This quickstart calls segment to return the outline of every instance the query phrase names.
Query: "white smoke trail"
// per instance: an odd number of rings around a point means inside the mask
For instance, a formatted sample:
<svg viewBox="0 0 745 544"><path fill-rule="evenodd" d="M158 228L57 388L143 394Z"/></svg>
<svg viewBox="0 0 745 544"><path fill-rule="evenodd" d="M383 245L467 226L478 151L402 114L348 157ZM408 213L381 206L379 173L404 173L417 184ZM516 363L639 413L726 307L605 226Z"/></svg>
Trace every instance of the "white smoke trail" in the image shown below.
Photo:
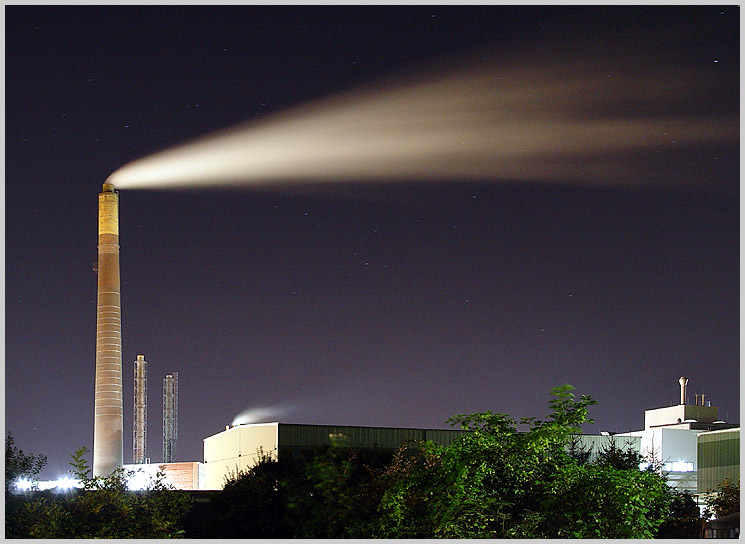
<svg viewBox="0 0 745 544"><path fill-rule="evenodd" d="M730 145L739 137L738 115L693 115L691 104L712 90L714 74L692 73L672 64L654 72L619 57L614 61L604 60L601 70L590 53L573 57L565 51L549 58L545 55L495 58L432 72L432 66L415 73L307 105L256 123L225 130L130 163L113 173L108 181L123 189L226 184L257 185L300 182L479 180L536 180L598 184L694 181L699 172L688 163L676 167L675 154L703 145L713 146Z"/></svg>

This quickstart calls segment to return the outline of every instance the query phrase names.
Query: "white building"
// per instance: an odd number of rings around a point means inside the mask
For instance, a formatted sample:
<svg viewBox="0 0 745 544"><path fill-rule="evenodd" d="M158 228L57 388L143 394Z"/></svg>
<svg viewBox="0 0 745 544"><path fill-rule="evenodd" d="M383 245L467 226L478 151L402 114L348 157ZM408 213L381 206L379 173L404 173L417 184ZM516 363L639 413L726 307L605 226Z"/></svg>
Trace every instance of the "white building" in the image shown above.
<svg viewBox="0 0 745 544"><path fill-rule="evenodd" d="M686 388L688 380L682 376L679 381L681 388L681 404L649 410L645 410L645 430L619 433L614 436L632 436L641 438L641 454L648 462L661 467L667 476L669 485L679 491L688 491L692 494L697 494L698 449L698 434L707 431L740 427L736 424L728 424L718 419L718 408L710 406L710 401L706 406L698 404L698 395L696 395L696 404L687 404ZM704 402L703 395L700 402Z"/></svg>

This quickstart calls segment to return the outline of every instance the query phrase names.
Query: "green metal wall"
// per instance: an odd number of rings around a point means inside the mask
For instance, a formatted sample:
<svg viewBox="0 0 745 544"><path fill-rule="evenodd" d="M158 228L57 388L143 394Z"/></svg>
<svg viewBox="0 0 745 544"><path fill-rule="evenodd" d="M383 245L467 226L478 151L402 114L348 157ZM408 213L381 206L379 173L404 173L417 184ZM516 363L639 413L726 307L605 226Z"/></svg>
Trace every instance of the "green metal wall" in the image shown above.
<svg viewBox="0 0 745 544"><path fill-rule="evenodd" d="M405 440L431 441L441 445L449 445L459 436L470 431L456 430L399 428L289 424L279 423L278 438L279 449L317 448L331 445L346 446L360 448L396 450ZM586 435L574 435L580 446L592 450L591 460L596 458L600 450L612 441L623 450L629 448L639 451L641 438L637 437L621 437Z"/></svg>
<svg viewBox="0 0 745 544"><path fill-rule="evenodd" d="M699 493L703 493L714 490L726 477L735 481L739 479L740 473L740 436L739 428L731 430L698 434L697 458L698 480L697 488Z"/></svg>
<svg viewBox="0 0 745 544"><path fill-rule="evenodd" d="M458 430L418 429L347 426L336 426L293 424L285 424L279 423L279 449L294 450L301 448L316 448L331 445L349 446L359 448L394 450L407 440L431 441L443 445L448 445L466 431Z"/></svg>

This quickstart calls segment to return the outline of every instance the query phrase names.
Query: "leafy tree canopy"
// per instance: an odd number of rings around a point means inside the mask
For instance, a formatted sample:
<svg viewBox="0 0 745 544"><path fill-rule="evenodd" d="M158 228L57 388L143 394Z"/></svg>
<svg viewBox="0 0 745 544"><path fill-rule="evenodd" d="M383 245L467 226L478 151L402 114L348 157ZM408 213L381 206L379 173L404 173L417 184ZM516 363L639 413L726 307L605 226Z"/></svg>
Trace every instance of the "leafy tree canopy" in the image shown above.
<svg viewBox="0 0 745 544"><path fill-rule="evenodd" d="M10 431L7 432L5 446L5 490L7 495L13 483L22 478L26 478L31 480L35 479L47 463L47 457L43 455L26 454L14 445L14 440Z"/></svg>
<svg viewBox="0 0 745 544"><path fill-rule="evenodd" d="M170 538L184 536L178 522L190 509L191 497L184 492L174 490L163 482L163 474L159 473L156 479L147 490L130 492L127 487L127 480L133 471L125 472L121 468L108 477L91 477L89 468L85 458L86 448L82 448L73 455L72 474L83 483L83 490L72 491L71 496L57 501L45 496L23 504L13 512L13 516L6 516L6 538Z"/></svg>
<svg viewBox="0 0 745 544"><path fill-rule="evenodd" d="M725 478L717 487L714 493L709 494L705 499L707 506L705 514L709 518L715 517L720 518L739 511L740 493L740 485L739 478L736 482L729 478Z"/></svg>
<svg viewBox="0 0 745 544"><path fill-rule="evenodd" d="M399 476L386 491L380 505L380 519L376 536L394 538L601 538L653 537L667 515L668 489L663 478L655 474L628 467L628 458L617 464L614 456L605 455L601 463L583 464L567 453L571 435L580 431L581 425L589 421L588 408L596 402L584 395L576 401L570 385L552 389L551 412L545 420L524 417L520 422L531 427L525 432L518 432L517 421L505 415L488 412L455 416L452 421L471 431L446 447L425 445L417 456L406 463Z"/></svg>

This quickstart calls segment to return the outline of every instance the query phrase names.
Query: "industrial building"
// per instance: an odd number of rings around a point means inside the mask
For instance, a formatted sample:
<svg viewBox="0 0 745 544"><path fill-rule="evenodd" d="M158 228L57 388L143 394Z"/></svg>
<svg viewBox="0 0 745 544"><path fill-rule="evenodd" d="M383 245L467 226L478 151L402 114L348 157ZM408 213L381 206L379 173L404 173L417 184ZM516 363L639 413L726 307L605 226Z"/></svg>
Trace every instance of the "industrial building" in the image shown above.
<svg viewBox="0 0 745 544"><path fill-rule="evenodd" d="M687 491L694 495L699 492L698 478L699 460L698 454L699 446L699 435L707 431L738 428L739 424L730 424L718 419L718 408L710 405L710 401L704 406L705 396L701 395L701 405L698 404L698 394L694 405L688 404L687 378L680 377L680 404L645 411L645 426L644 430L616 434L615 436L632 436L641 438L641 454L651 462L662 467L667 476L669 485L679 491ZM739 473L739 448L736 462Z"/></svg>
<svg viewBox="0 0 745 544"><path fill-rule="evenodd" d="M253 467L263 453L275 459L287 455L299 455L333 445L375 450L392 453L405 441L432 441L446 446L466 431L450 430L341 426L291 424L271 422L228 426L224 431L203 439L204 462L173 462L124 465L125 470L135 470L143 484L153 479L159 470L163 473L165 483L172 485L177 489L192 490L221 490L228 476Z"/></svg>
<svg viewBox="0 0 745 544"><path fill-rule="evenodd" d="M167 463L151 467L164 466L166 480L181 489L220 490L230 476L253 467L263 454L277 459L285 455L297 455L334 445L393 452L405 441L430 441L447 446L468 430L455 430L294 424L275 422L229 425L222 431L203 440L203 463ZM573 440L576 447L590 452L590 460L594 460L600 451L612 443L617 447L638 452L660 467L666 473L669 485L679 490L697 494L703 485L714 487L727 475L739 475L739 426L718 420L718 409L709 405L682 404L645 411L645 429L626 433L595 435L574 435ZM192 478L168 477L169 471L191 471ZM685 384L681 380L682 396L685 401ZM703 480L699 485L697 477L700 467Z"/></svg>
<svg viewBox="0 0 745 544"><path fill-rule="evenodd" d="M296 455L308 450L317 450L326 446L347 446L362 449L372 449L393 452L405 441L430 441L447 446L459 436L469 431L425 429L289 424L273 422L228 426L224 431L204 439L204 479L202 489L222 489L226 479L229 475L252 467L262 453L270 455L276 459L286 455Z"/></svg>
<svg viewBox="0 0 745 544"><path fill-rule="evenodd" d="M228 476L253 466L261 454L268 454L277 459L285 455L296 455L333 445L393 452L406 441L428 441L447 446L469 430L456 430L344 426L293 424L274 422L228 426L224 431L204 439L204 478L201 489L222 489ZM620 448L639 450L641 440L631 437L621 442L611 436L575 435L578 446L591 452L591 459L612 441Z"/></svg>
<svg viewBox="0 0 745 544"><path fill-rule="evenodd" d="M230 476L251 468L257 463L262 455L277 459L287 456L302 456L315 453L329 446L344 446L362 450L371 450L383 453L392 453L407 441L429 441L446 446L468 431L458 430L319 425L268 422L227 426L225 430L204 439L204 462L180 462L124 465L124 469L137 471L143 484L149 479L153 479L159 470L163 473L165 483L184 490L221 490ZM620 440L612 436L575 435L575 444L591 453L590 460L596 458L598 453L612 442L619 448L640 451L640 438L630 437Z"/></svg>

